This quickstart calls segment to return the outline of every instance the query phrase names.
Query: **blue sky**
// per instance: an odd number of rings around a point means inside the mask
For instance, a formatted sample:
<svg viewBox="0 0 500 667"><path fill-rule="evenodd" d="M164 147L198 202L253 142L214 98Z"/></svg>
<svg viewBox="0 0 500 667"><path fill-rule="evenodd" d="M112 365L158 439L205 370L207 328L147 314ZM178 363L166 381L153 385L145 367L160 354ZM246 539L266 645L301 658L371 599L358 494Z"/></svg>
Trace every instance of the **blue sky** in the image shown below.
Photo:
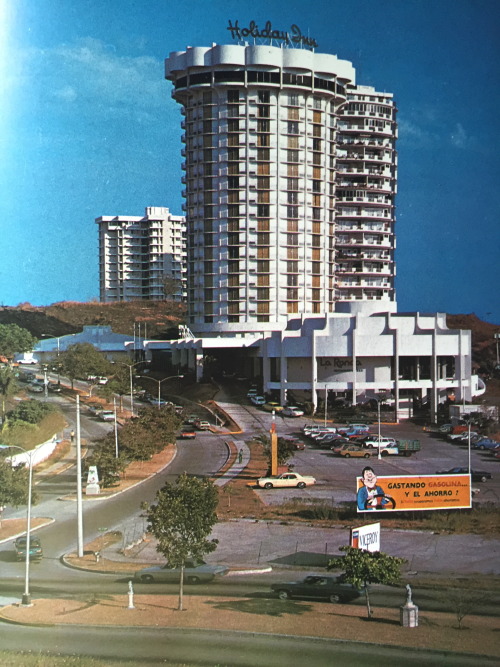
<svg viewBox="0 0 500 667"><path fill-rule="evenodd" d="M397 289L399 311L472 313L500 325L499 270L500 242L499 217L500 1L491 0L323 0L312 4L303 0L255 0L250 3L225 0L0 0L0 220L3 253L0 265L0 306L27 302L41 306L64 300L84 301L98 298L97 226L93 220L100 215L142 215L146 206L168 206L174 214L181 214L180 111L170 96L171 85L163 79L163 60L169 53L189 46L231 42L228 19L245 26L252 20L262 27L269 19L275 29L287 30L293 22L318 42L317 51L332 53L352 62L357 72L357 82L394 93L399 111L399 190L397 200Z"/></svg>

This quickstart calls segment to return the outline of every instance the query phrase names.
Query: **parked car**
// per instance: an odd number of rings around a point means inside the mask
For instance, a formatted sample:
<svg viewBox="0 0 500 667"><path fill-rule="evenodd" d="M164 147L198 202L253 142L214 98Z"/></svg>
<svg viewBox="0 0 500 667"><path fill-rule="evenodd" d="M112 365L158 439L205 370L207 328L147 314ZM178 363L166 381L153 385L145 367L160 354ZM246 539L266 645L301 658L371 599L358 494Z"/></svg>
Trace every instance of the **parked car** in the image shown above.
<svg viewBox="0 0 500 667"><path fill-rule="evenodd" d="M250 398L251 403L256 406L263 406L266 402L266 401L265 397L259 395L255 395Z"/></svg>
<svg viewBox="0 0 500 667"><path fill-rule="evenodd" d="M33 382L28 385L28 391L35 393L43 393L44 391L44 386L45 385Z"/></svg>
<svg viewBox="0 0 500 667"><path fill-rule="evenodd" d="M314 485L316 482L315 478L311 476L304 476L294 472L287 472L275 477L271 476L257 479L257 486L267 489L276 488L287 488L291 487L300 488L304 488L307 486Z"/></svg>
<svg viewBox="0 0 500 667"><path fill-rule="evenodd" d="M53 382L49 382L47 386L48 390L49 391L55 393L61 393L62 389L62 387L60 383Z"/></svg>
<svg viewBox="0 0 500 667"><path fill-rule="evenodd" d="M272 412L280 412L284 409L283 408L278 402L272 401L268 401L262 406L265 411Z"/></svg>
<svg viewBox="0 0 500 667"><path fill-rule="evenodd" d="M97 403L92 403L87 405L88 410L92 415L96 416L100 415L99 414L102 410L103 409L101 404Z"/></svg>
<svg viewBox="0 0 500 667"><path fill-rule="evenodd" d="M246 395L248 399L254 396L258 395L258 392L256 388L250 388Z"/></svg>
<svg viewBox="0 0 500 667"><path fill-rule="evenodd" d="M198 420L200 419L196 420L195 425L198 430L210 430L210 426L211 426L209 422L205 420Z"/></svg>
<svg viewBox="0 0 500 667"><path fill-rule="evenodd" d="M367 448L382 449L387 446L397 446L396 438L388 437L381 436L379 441L378 436L370 436L356 440L356 444L359 444L363 447Z"/></svg>
<svg viewBox="0 0 500 667"><path fill-rule="evenodd" d="M115 412L112 410L102 410L98 415L99 419L103 421L114 421L115 417Z"/></svg>
<svg viewBox="0 0 500 667"><path fill-rule="evenodd" d="M471 470L471 477L472 481L479 482L485 482L492 477L491 473L484 471ZM462 474L468 474L468 467L455 467L448 470L443 470L435 472L440 475L451 474L455 475Z"/></svg>
<svg viewBox="0 0 500 667"><path fill-rule="evenodd" d="M482 438L472 443L472 448L480 450L493 450L497 448L500 444L499 442L489 438Z"/></svg>
<svg viewBox="0 0 500 667"><path fill-rule="evenodd" d="M341 577L318 575L310 575L301 580L271 584L271 590L276 593L280 599L284 600L292 598L307 598L328 600L333 603L340 603L352 601L360 596L361 591L351 584L344 582Z"/></svg>
<svg viewBox="0 0 500 667"><path fill-rule="evenodd" d="M196 432L194 428L188 427L182 429L179 435L179 439L195 439L196 437Z"/></svg>
<svg viewBox="0 0 500 667"><path fill-rule="evenodd" d="M468 431L457 433L450 433L447 435L447 439L452 442L467 442L469 435ZM470 436L471 436L471 440L480 434L474 431L471 431Z"/></svg>
<svg viewBox="0 0 500 667"><path fill-rule="evenodd" d="M309 437L311 437L315 434L321 432L326 433L324 432L336 433L338 428L331 426L319 424L305 424L302 428L302 432Z"/></svg>
<svg viewBox="0 0 500 667"><path fill-rule="evenodd" d="M347 458L354 457L370 458L371 454L371 450L358 446L354 444L350 444L347 446L342 448L339 452L340 456Z"/></svg>
<svg viewBox="0 0 500 667"><path fill-rule="evenodd" d="M191 584L204 583L212 581L215 576L223 576L228 572L229 568L221 565L210 565L201 560L196 561L192 560L185 561L184 576L186 583ZM135 573L134 578L145 583L168 582L175 582L179 581L181 568L172 568L168 563L162 566L154 566L140 570Z"/></svg>
<svg viewBox="0 0 500 667"><path fill-rule="evenodd" d="M349 439L357 439L363 437L369 436L369 429L357 428L353 428L351 429L339 429L338 432L345 437Z"/></svg>
<svg viewBox="0 0 500 667"><path fill-rule="evenodd" d="M334 455L336 455L340 456L340 452L347 447L353 445L348 440L342 439L344 440L335 441L335 444L330 447L330 448Z"/></svg>
<svg viewBox="0 0 500 667"><path fill-rule="evenodd" d="M304 415L304 412L297 407L295 406L286 406L281 412L282 416L295 417L300 417Z"/></svg>
<svg viewBox="0 0 500 667"><path fill-rule="evenodd" d="M43 556L43 551L40 539L30 535L29 554L29 560L40 560ZM15 540L16 560L21 561L26 559L26 554L27 538L25 535L19 537Z"/></svg>
<svg viewBox="0 0 500 667"><path fill-rule="evenodd" d="M304 442L293 437L285 437L281 438L280 436L280 441L281 439L292 445L295 449L300 450L305 450L306 446Z"/></svg>

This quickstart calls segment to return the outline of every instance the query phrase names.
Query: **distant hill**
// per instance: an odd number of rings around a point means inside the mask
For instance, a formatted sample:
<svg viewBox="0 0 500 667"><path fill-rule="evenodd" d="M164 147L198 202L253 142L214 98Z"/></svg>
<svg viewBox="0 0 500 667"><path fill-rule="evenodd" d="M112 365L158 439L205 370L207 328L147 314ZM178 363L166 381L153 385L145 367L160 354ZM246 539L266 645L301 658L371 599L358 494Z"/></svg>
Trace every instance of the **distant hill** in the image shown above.
<svg viewBox="0 0 500 667"><path fill-rule="evenodd" d="M84 325L110 325L114 332L133 336L135 322L136 326L136 333L141 335L156 339L177 337L177 326L185 321L185 306L171 301L133 301L110 303L90 302L86 303L74 302L61 302L46 306L39 307L28 304L22 304L16 307L0 307L0 324L14 323L26 329L37 338L63 336L81 331Z"/></svg>
<svg viewBox="0 0 500 667"><path fill-rule="evenodd" d="M35 307L30 304L22 304L16 307L0 307L0 324L14 323L27 329L37 338L61 336L81 331L84 325L98 324L111 326L114 332L129 335L134 335L134 321L136 325L136 334L140 323L140 335L158 339L177 338L177 326L185 322L186 310L184 305L169 301L144 301L103 303L93 302L61 302L46 306ZM496 348L494 333L500 332L500 326L481 321L476 315L449 314L447 318L447 324L450 329L468 329L472 330L473 352L473 361L475 368L487 373L492 371L496 362Z"/></svg>

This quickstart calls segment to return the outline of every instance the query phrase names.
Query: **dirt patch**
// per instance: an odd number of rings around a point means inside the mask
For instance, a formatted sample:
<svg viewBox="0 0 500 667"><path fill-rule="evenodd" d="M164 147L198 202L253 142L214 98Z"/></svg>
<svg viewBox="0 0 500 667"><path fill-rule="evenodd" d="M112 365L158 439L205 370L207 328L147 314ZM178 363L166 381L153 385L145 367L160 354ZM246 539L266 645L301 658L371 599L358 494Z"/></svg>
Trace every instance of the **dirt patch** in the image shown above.
<svg viewBox="0 0 500 667"><path fill-rule="evenodd" d="M133 609L129 607L128 591L124 585L124 594L120 596L105 596L93 593L78 599L37 599L29 609L14 605L4 608L1 613L4 617L17 622L46 624L48 619L57 624L113 625L155 627L199 628L319 637L363 641L376 644L403 645L407 647L470 653L500 657L497 619L471 616L465 620L466 629L458 630L453 615L431 612L421 613L418 628L405 628L400 625L399 610L385 608L382 615L367 621L364 607L289 600L198 596L184 596L184 612L178 612L178 596L133 595Z"/></svg>

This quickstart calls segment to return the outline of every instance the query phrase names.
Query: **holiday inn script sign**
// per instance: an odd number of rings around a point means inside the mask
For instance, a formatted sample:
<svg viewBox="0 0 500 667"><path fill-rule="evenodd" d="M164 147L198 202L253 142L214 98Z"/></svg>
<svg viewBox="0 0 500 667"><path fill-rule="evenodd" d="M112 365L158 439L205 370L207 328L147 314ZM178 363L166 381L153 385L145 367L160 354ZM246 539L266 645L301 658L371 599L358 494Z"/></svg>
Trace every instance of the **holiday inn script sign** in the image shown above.
<svg viewBox="0 0 500 667"><path fill-rule="evenodd" d="M296 24L292 24L289 31L276 29L272 27L271 21L267 21L265 25L262 29L252 20L247 27L240 27L237 19L233 24L230 19L228 28L233 39L240 40L250 38L269 40L277 40L289 45L293 45L310 49L317 47L318 45L315 39L302 34L300 29Z"/></svg>

